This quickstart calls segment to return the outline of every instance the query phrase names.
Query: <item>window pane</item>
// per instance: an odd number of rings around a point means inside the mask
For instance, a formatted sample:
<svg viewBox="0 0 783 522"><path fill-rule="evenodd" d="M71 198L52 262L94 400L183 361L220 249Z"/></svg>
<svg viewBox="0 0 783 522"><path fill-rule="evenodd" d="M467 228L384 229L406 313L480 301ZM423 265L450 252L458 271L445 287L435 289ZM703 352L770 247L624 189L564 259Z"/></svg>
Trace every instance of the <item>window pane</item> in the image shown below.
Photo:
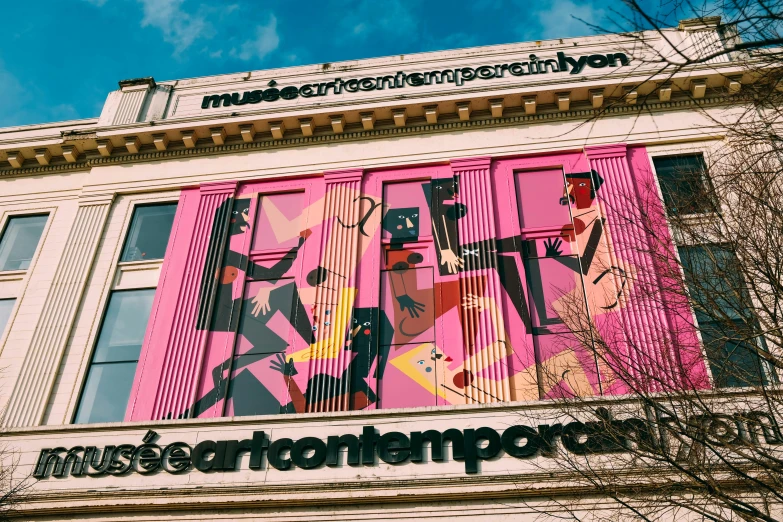
<svg viewBox="0 0 783 522"><path fill-rule="evenodd" d="M525 172L516 173L516 186L521 225L523 229L547 227L558 227L571 223L569 212L568 201L565 197L565 184L563 172L559 169Z"/></svg>
<svg viewBox="0 0 783 522"><path fill-rule="evenodd" d="M741 321L736 321L733 330L730 323L725 324L700 323L700 329L716 387L736 387L757 386L768 382L760 365L761 361L755 351L761 349L747 340L752 334Z"/></svg>
<svg viewBox="0 0 783 522"><path fill-rule="evenodd" d="M758 330L748 295L736 257L732 251L720 245L699 245L686 247L678 247L691 299L716 387L729 387L759 385L766 382L762 364L756 352L765 349L763 338L754 343L755 334Z"/></svg>
<svg viewBox="0 0 783 522"><path fill-rule="evenodd" d="M654 158L653 160L661 188L665 206L669 212L685 214L707 212L713 209L707 192L706 179L706 167L702 155L691 155Z"/></svg>
<svg viewBox="0 0 783 522"><path fill-rule="evenodd" d="M119 291L112 294L102 326L97 346L93 358L93 363L128 361L137 361L139 356L151 309L155 289L145 289L141 290Z"/></svg>
<svg viewBox="0 0 783 522"><path fill-rule="evenodd" d="M10 317L11 312L15 303L15 299L4 299L0 301L0 336L1 336Z"/></svg>
<svg viewBox="0 0 783 522"><path fill-rule="evenodd" d="M133 381L137 364L136 362L122 363L94 364L90 368L77 413L75 423L119 422L123 420Z"/></svg>
<svg viewBox="0 0 783 522"><path fill-rule="evenodd" d="M49 215L38 215L36 216L22 216L10 218L0 241L0 271L21 270L27 269L38 245L42 232Z"/></svg>
<svg viewBox="0 0 783 522"><path fill-rule="evenodd" d="M131 226L120 261L133 261L159 259L164 257L172 226L177 204L167 204L163 205L141 206L134 210Z"/></svg>

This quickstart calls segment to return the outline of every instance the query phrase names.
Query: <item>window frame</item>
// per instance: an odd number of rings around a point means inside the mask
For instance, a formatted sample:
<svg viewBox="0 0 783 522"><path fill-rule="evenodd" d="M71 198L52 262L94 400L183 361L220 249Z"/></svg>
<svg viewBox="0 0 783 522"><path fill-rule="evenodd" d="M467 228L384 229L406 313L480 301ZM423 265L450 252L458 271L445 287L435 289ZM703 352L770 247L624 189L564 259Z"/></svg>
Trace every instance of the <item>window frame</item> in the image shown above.
<svg viewBox="0 0 783 522"><path fill-rule="evenodd" d="M45 216L47 217L46 221L39 237L38 242L32 256L28 267L23 269L5 270L0 270L0 275L10 274L25 273L32 271L39 254L41 250L41 246L45 240L53 215L53 211L48 209L43 209L39 210L33 210L26 212L10 212L0 217L0 243L7 232L11 220L17 218L23 218Z"/></svg>
<svg viewBox="0 0 783 522"><path fill-rule="evenodd" d="M143 286L143 287L120 289L112 289L108 291L108 298L104 300L102 311L99 318L98 317L96 332L92 339L91 348L89 352L89 356L83 372L80 372L80 379L78 382L78 388L70 418L70 425L89 425L97 423L77 423L76 420L79 412L82 399L91 369L94 365L93 361L98 347L98 343L106 318L112 296L116 293L144 290L156 290L158 286ZM150 316L146 320L149 325L149 320L154 312L155 294L153 293ZM130 361L110 361L96 364L106 364L125 363ZM145 334L142 341L142 348L146 338L146 326L145 328ZM141 348L140 349L139 358L136 362L137 368L140 360ZM119 421L124 423L124 412L123 415L123 421Z"/></svg>
<svg viewBox="0 0 783 522"><path fill-rule="evenodd" d="M122 259L131 237L136 211L141 208L169 206L174 206L174 217L175 219L179 201L162 201L160 202L140 202L131 205L130 217L121 244L118 260L119 265L120 264L154 262L162 262L165 258L166 252L169 248L164 249L163 257L157 258L133 260L122 261ZM171 238L171 235L174 229L174 223L172 220L172 227L169 233L167 245Z"/></svg>
<svg viewBox="0 0 783 522"><path fill-rule="evenodd" d="M118 195L113 204L107 226L103 233L102 248L111 253L108 260L97 261L91 272L92 276L100 278L100 292L91 310L87 310L89 318L89 332L78 347L72 344L71 349L79 352L74 356L79 358L78 369L73 379L61 393L69 395L68 403L62 414L62 424L73 425L76 417L79 402L100 332L100 327L113 291L152 288L157 288L159 275L165 259L124 262L119 261L128 235L134 211L137 206L155 204L180 203L180 189L173 189L159 192L128 195ZM125 282L125 274L146 274L140 284L136 281ZM110 228L116 226L120 233L111 234ZM82 307L87 300L88 296L86 292L82 299ZM50 402L56 397L57 393L53 393ZM82 322L77 327L84 326ZM173 225L172 235L175 229Z"/></svg>
<svg viewBox="0 0 783 522"><path fill-rule="evenodd" d="M765 387L777 385L781 379L776 369L767 363L760 357L754 354L758 367L761 383L744 386L718 386L715 376L712 362L710 359L696 308L690 296L691 292L686 280L684 263L681 249L718 247L728 252L738 261L737 254L724 244L719 243L681 244L675 242L676 253L685 290L688 296L688 303L691 310L693 325L695 326L703 358L706 364L711 385L715 390L738 390L750 388L757 386ZM753 342L758 350L767 350L765 337ZM703 328L707 329L712 322L706 322ZM748 300L753 301L753 296L747 295ZM743 276L743 284L747 284Z"/></svg>
<svg viewBox="0 0 783 522"><path fill-rule="evenodd" d="M681 219L701 219L712 214L720 213L722 202L710 199L705 210L700 212L683 212L681 213L673 212L667 207L660 175L655 164L655 159L662 159L680 157L701 157L703 167L701 177L705 190L709 192L712 187L712 179L710 173L710 166L707 160L708 151L700 148L696 149L690 148L678 148L674 149L664 149L654 152L648 150L648 155L652 171L654 175L657 192L664 210L667 216L675 214Z"/></svg>

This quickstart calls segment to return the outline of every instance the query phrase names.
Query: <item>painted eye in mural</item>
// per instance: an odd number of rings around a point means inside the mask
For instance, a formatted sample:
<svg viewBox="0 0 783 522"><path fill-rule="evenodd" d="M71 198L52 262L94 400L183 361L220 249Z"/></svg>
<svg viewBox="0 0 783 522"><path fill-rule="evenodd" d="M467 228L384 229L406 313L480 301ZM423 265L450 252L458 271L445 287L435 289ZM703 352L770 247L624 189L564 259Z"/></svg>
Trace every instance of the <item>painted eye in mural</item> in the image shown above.
<svg viewBox="0 0 783 522"><path fill-rule="evenodd" d="M232 213L235 215L239 213L238 211L234 210Z"/></svg>
<svg viewBox="0 0 783 522"><path fill-rule="evenodd" d="M368 321L366 322L364 322L363 325L365 326L369 326L372 324Z"/></svg>
<svg viewBox="0 0 783 522"><path fill-rule="evenodd" d="M436 353L436 349L434 347L431 351L431 354L435 354Z"/></svg>
<svg viewBox="0 0 783 522"><path fill-rule="evenodd" d="M245 208L243 211L243 213L247 214L248 212L249 214L249 208Z"/></svg>
<svg viewBox="0 0 783 522"><path fill-rule="evenodd" d="M403 215L398 215L398 218L401 219L405 219L405 216Z"/></svg>
<svg viewBox="0 0 783 522"><path fill-rule="evenodd" d="M416 214L412 214L412 217L418 217L418 213L414 213Z"/></svg>
<svg viewBox="0 0 783 522"><path fill-rule="evenodd" d="M421 360L417 361L417 364L422 365L426 364L425 363L425 361L424 360Z"/></svg>
<svg viewBox="0 0 783 522"><path fill-rule="evenodd" d="M583 187L587 185L586 183L582 182L581 184L580 182L578 186Z"/></svg>

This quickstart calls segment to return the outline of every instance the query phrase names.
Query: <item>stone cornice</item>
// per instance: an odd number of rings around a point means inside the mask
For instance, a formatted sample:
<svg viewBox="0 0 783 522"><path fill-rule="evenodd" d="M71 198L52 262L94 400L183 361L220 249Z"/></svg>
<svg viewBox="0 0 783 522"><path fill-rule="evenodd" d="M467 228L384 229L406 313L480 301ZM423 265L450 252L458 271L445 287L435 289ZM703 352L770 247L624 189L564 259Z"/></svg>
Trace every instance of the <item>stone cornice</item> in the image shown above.
<svg viewBox="0 0 783 522"><path fill-rule="evenodd" d="M72 163L60 163L55 165L0 169L0 178L36 175L88 169L99 166L159 161L188 157L195 157L324 144L372 139L462 131L473 128L491 128L574 120L588 120L593 118L627 114L645 111L673 111L691 107L707 107L736 103L739 97L722 95L699 99L686 98L666 102L640 103L636 105L611 105L602 109L578 108L565 112L542 112L529 115L521 114L498 118L486 117L462 121L456 120L433 124L423 122L402 127L390 127L335 133L277 139L258 133L254 142L235 142L222 145L201 145L191 148L174 148L163 151L148 150L135 154L83 157Z"/></svg>

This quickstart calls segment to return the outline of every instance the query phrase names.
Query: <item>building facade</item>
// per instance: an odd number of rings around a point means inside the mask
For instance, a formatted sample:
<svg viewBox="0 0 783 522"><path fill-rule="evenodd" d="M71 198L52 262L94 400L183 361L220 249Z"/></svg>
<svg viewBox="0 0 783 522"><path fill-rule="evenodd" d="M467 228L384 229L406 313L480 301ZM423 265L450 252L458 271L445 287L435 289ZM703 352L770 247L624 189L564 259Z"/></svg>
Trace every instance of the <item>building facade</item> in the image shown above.
<svg viewBox="0 0 783 522"><path fill-rule="evenodd" d="M0 347L4 441L19 458L18 472L38 479L22 514L29 519L154 520L274 520L434 519L519 520L537 518L542 498L583 498L584 513L611 509L612 503L570 485L572 478L546 457L547 428L557 416L552 400L566 396L594 397L597 404L619 404L630 391L594 353L598 344L610 344L632 373L667 367L667 377L684 388L715 386L709 353L670 350L672 336L697 334L679 311L689 303L653 304L666 282L651 253L651 240L628 227L649 205L665 213L674 163L705 173L704 156L723 139L722 130L704 114L721 112L741 87L743 70L727 55L669 78L641 59L633 37L608 35L383 58L163 82L145 78L120 82L97 119L0 129ZM730 46L732 35L716 22L686 21L666 35L705 52ZM568 310L586 310L594 327L587 333ZM564 434L563 445L578 450L579 436ZM635 332L631 339L613 340L618 327ZM665 223L657 235L675 247Z"/></svg>

